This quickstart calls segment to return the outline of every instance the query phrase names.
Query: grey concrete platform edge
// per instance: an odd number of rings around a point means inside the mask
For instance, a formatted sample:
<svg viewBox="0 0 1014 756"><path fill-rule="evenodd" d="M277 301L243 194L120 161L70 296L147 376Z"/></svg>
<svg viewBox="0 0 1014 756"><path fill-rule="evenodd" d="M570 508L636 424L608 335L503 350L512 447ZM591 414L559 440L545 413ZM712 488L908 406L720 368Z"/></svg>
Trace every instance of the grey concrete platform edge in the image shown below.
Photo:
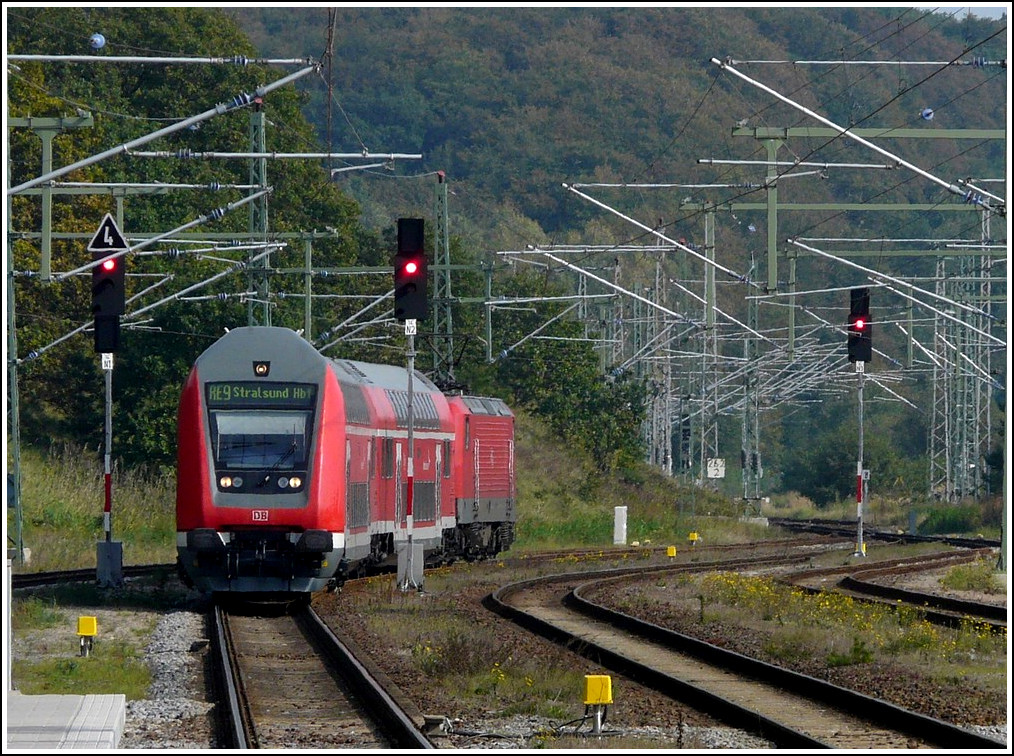
<svg viewBox="0 0 1014 756"><path fill-rule="evenodd" d="M8 691L5 722L6 738L5 753L18 749L44 749L48 750L77 748L94 750L118 748L125 724L126 703L124 694L82 695L25 695L15 691Z"/></svg>

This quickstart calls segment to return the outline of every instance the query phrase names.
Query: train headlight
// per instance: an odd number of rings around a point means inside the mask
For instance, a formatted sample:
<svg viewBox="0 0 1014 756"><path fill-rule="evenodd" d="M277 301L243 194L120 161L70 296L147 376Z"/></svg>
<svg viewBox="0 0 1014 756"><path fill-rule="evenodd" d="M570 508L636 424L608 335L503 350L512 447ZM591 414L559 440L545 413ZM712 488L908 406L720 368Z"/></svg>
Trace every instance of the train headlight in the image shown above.
<svg viewBox="0 0 1014 756"><path fill-rule="evenodd" d="M242 476L235 476L223 475L219 480L219 486L224 489L233 488L241 488L244 482Z"/></svg>
<svg viewBox="0 0 1014 756"><path fill-rule="evenodd" d="M278 486L283 489L289 486L289 479L284 477L280 477L277 482Z"/></svg>
<svg viewBox="0 0 1014 756"><path fill-rule="evenodd" d="M290 477L288 483L290 488L297 488L301 487L302 483L302 479L298 476Z"/></svg>

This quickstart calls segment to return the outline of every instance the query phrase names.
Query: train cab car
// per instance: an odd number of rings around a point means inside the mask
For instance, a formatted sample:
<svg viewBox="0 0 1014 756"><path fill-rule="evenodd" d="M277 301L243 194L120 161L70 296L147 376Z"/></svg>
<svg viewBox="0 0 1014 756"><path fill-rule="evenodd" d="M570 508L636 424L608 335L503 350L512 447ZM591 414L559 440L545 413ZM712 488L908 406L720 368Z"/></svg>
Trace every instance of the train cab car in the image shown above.
<svg viewBox="0 0 1014 756"><path fill-rule="evenodd" d="M501 399L460 395L447 398L454 419L456 444L453 455L453 477L456 483L454 506L456 551L469 558L491 557L509 548L514 540L514 527L517 520L514 459L514 415Z"/></svg>
<svg viewBox="0 0 1014 756"><path fill-rule="evenodd" d="M204 592L307 593L327 586L344 554L345 510L334 504L345 499L345 478L342 466L329 457L331 450L345 448L345 423L333 419L344 416L343 396L329 361L290 329L268 327L246 327L231 330L198 357L184 385L179 402L176 500L178 565L185 580Z"/></svg>
<svg viewBox="0 0 1014 756"><path fill-rule="evenodd" d="M231 330L198 357L182 389L178 412L177 491L176 507L178 564L183 581L206 593L243 594L249 600L301 598L379 566L393 565L408 542L421 548L429 564L492 556L510 546L514 539L515 512L513 414L500 399L445 395L423 375L400 367L324 357L296 332L282 327L243 327Z"/></svg>

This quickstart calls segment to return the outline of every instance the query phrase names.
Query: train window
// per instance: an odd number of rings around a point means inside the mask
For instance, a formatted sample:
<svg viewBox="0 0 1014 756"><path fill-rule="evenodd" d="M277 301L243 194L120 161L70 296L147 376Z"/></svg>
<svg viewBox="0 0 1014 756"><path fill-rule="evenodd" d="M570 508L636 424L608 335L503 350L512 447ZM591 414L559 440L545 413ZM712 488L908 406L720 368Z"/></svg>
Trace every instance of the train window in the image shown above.
<svg viewBox="0 0 1014 756"><path fill-rule="evenodd" d="M451 477L451 456L452 448L451 441L447 440L443 440L443 447L442 461L443 467L443 477L447 478Z"/></svg>
<svg viewBox="0 0 1014 756"><path fill-rule="evenodd" d="M464 442L466 449L470 444L470 417L466 416L464 419Z"/></svg>
<svg viewBox="0 0 1014 756"><path fill-rule="evenodd" d="M305 469L307 464L310 419L309 412L260 410L212 410L210 414L213 445L217 467L235 469L271 469L282 470Z"/></svg>
<svg viewBox="0 0 1014 756"><path fill-rule="evenodd" d="M385 438L381 440L383 444L382 451L382 460L381 465L383 478L392 478L394 473L394 440L391 438Z"/></svg>

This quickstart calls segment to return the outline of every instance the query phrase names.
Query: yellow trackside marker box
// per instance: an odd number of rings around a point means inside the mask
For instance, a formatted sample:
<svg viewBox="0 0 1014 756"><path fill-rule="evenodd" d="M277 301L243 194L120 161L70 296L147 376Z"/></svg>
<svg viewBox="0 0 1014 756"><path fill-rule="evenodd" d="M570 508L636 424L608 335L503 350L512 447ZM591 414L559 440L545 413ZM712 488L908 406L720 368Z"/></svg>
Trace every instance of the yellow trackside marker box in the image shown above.
<svg viewBox="0 0 1014 756"><path fill-rule="evenodd" d="M677 548L671 545L667 547L667 556L671 558L677 556Z"/></svg>
<svg viewBox="0 0 1014 756"><path fill-rule="evenodd" d="M585 675L585 696L584 701L585 705L601 705L612 704L611 683L611 677L607 675Z"/></svg>
<svg viewBox="0 0 1014 756"><path fill-rule="evenodd" d="M97 635L97 618L93 616L78 616L77 633L80 636L92 637Z"/></svg>

